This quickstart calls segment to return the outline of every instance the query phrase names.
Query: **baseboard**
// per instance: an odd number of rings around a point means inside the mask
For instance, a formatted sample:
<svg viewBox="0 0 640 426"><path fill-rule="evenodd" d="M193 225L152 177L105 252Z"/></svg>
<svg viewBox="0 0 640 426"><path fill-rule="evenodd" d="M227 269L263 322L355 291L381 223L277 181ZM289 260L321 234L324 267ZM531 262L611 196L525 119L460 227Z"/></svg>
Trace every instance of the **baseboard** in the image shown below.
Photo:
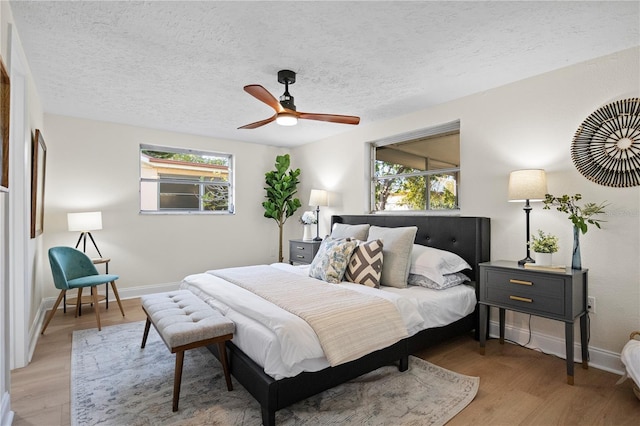
<svg viewBox="0 0 640 426"><path fill-rule="evenodd" d="M545 353L551 354L566 360L565 342L564 338L531 331L531 338L529 342L529 329L519 328L506 324L505 327L505 339L515 342L530 349L539 350ZM589 366L602 370L621 375L624 374L625 368L620 359L620 354L591 346L589 348ZM496 321L490 321L490 337L499 338L499 323ZM574 361L579 363L582 362L581 355L581 351L579 343L574 343Z"/></svg>
<svg viewBox="0 0 640 426"><path fill-rule="evenodd" d="M14 413L15 412L11 411L10 402L10 394L7 392L5 392L2 397L0 408L0 425L5 426L9 426L13 423Z"/></svg>

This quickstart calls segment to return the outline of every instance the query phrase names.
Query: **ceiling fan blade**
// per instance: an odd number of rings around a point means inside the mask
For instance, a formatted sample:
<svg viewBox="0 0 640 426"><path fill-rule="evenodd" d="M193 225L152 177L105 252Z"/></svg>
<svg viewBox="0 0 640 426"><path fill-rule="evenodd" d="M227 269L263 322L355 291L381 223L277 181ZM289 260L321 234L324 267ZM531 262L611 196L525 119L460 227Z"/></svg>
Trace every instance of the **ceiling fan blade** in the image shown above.
<svg viewBox="0 0 640 426"><path fill-rule="evenodd" d="M339 115L331 114L323 114L311 113L299 112L295 114L301 119L304 119L322 121L344 124L358 125L360 121L360 118L356 116Z"/></svg>
<svg viewBox="0 0 640 426"><path fill-rule="evenodd" d="M273 116L267 119L252 123L240 127L237 129L254 129L270 123L274 121L277 117L277 114L274 114Z"/></svg>
<svg viewBox="0 0 640 426"><path fill-rule="evenodd" d="M278 113L283 111L284 109L278 100L268 91L264 87L260 85L248 85L244 87L245 91L257 99L261 101L266 104L272 108Z"/></svg>

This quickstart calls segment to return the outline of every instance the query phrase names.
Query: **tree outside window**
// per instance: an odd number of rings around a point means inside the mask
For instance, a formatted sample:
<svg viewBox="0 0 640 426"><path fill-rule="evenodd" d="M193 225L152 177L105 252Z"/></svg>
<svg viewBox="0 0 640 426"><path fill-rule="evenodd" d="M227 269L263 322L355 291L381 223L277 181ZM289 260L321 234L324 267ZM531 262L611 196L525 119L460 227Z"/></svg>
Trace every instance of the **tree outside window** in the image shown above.
<svg viewBox="0 0 640 426"><path fill-rule="evenodd" d="M372 181L373 211L389 211L454 210L458 209L459 157L459 129L445 132L410 138L398 142L386 144L382 140L379 146L374 145L372 151L374 167Z"/></svg>

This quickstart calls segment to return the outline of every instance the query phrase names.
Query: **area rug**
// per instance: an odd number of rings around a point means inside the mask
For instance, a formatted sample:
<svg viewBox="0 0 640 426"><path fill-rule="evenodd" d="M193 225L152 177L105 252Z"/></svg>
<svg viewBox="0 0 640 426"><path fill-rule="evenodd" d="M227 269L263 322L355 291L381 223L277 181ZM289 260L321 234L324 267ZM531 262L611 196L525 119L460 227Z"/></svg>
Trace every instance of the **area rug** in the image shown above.
<svg viewBox="0 0 640 426"><path fill-rule="evenodd" d="M205 347L185 352L184 366L178 412L172 412L172 399L175 359L152 327L145 349L140 348L145 322L138 322L106 327L100 332L95 329L77 331L73 333L71 376L71 425L261 425L260 406L240 384L233 378L233 391L228 393L220 364ZM330 424L385 425L443 425L471 402L477 393L480 378L460 375L414 357L410 357L409 370L401 373L395 366L384 367L276 412L276 424L281 425L326 425Z"/></svg>

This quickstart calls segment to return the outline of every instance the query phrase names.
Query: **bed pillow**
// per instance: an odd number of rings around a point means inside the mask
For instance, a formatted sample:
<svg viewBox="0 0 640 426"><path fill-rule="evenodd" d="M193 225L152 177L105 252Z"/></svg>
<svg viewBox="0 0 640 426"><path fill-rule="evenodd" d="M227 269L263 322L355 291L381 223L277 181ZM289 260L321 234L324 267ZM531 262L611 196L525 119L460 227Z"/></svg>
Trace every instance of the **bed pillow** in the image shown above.
<svg viewBox="0 0 640 426"><path fill-rule="evenodd" d="M357 240L366 241L368 236L370 225L368 224L351 225L339 223L335 223L331 232L331 238L349 238Z"/></svg>
<svg viewBox="0 0 640 426"><path fill-rule="evenodd" d="M322 242L318 251L309 268L309 276L315 278L331 283L340 283L343 279L348 264L352 254L357 244L355 241L340 239L334 239L330 237L326 237Z"/></svg>
<svg viewBox="0 0 640 426"><path fill-rule="evenodd" d="M444 275L451 274L467 269L471 269L471 267L466 261L456 254L451 252L421 245L413 245L411 260L410 273L424 276L442 286L445 282Z"/></svg>
<svg viewBox="0 0 640 426"><path fill-rule="evenodd" d="M381 240L375 240L373 241L357 241L358 244L352 255L346 270L345 276L346 280L352 282L375 288L379 288L380 284L380 280L383 263L383 244Z"/></svg>
<svg viewBox="0 0 640 426"><path fill-rule="evenodd" d="M417 230L417 226L391 228L385 227L371 226L369 232L368 241L381 240L383 244L383 252L384 262L382 270L380 284L386 286L401 288L407 288L407 281L411 259L411 253Z"/></svg>
<svg viewBox="0 0 640 426"><path fill-rule="evenodd" d="M416 274L410 273L408 279L408 285L415 285L437 290L441 290L455 286L471 280L462 272L455 272L457 273L443 275L444 283L439 283L434 281L423 275Z"/></svg>

